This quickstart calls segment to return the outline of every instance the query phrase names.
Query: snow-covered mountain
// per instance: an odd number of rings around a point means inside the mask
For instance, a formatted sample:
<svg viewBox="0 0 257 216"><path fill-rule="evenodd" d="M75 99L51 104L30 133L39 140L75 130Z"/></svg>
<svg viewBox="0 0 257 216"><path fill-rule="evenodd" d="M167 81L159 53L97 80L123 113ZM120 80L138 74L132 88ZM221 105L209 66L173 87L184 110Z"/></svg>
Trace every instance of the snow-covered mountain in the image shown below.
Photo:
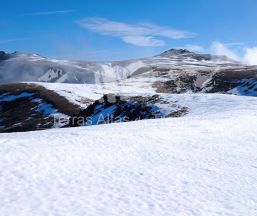
<svg viewBox="0 0 257 216"><path fill-rule="evenodd" d="M60 126L72 126L101 124L110 121L115 122L167 117L177 117L185 115L190 111L188 107L171 100L170 94L191 93L220 93L240 95L257 96L257 66L247 66L223 56L217 56L206 54L198 54L182 49L171 49L157 56L135 60L115 62L98 62L64 61L47 59L35 54L16 53L8 54L0 51L0 70L1 82L5 83L17 81L27 82L1 85L0 90L0 132L7 132L37 130L55 127L55 119L57 115L63 116L67 119L84 117L83 122L69 121ZM41 81L34 83L28 83L29 81ZM103 117L101 121L96 121L99 117ZM85 120L90 117L90 121Z"/></svg>
<svg viewBox="0 0 257 216"><path fill-rule="evenodd" d="M249 95L256 95L257 82L257 66L248 66L224 56L218 56L207 54L198 54L182 49L171 49L157 56L139 59L123 61L105 62L73 61L49 59L35 54L29 54L17 52L9 54L1 52L0 57L0 83L21 82L44 82L89 84L113 82L131 78L141 78L148 79L153 86L157 88L157 92L163 92L178 93L190 91L197 92L231 92Z"/></svg>
<svg viewBox="0 0 257 216"><path fill-rule="evenodd" d="M207 68L212 69L216 67L222 68L243 67L243 65L224 56L218 56L206 54L198 54L182 49L171 49L157 56L139 59L123 61L103 62L76 61L60 60L45 58L36 54L32 54L19 52L15 52L10 54L4 52L0 52L0 69L1 81L2 83L11 82L26 82L31 81L54 82L79 83L94 83L119 80L145 73L150 73L154 70L166 71L169 69L174 72L180 68L186 70L190 69L199 70L207 70Z"/></svg>

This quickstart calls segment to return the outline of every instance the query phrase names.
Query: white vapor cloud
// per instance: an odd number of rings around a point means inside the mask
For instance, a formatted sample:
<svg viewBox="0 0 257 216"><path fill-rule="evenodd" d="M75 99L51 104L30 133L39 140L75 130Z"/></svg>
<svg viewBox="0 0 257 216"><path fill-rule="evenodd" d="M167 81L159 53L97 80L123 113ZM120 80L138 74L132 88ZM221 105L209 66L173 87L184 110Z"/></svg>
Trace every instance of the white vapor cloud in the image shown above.
<svg viewBox="0 0 257 216"><path fill-rule="evenodd" d="M53 15L59 15L71 13L77 11L75 10L58 10L54 11L47 11L39 12L27 13L20 15L23 16L38 16Z"/></svg>
<svg viewBox="0 0 257 216"><path fill-rule="evenodd" d="M30 38L14 38L10 39L0 40L0 44L3 44L12 42L21 41L27 40Z"/></svg>
<svg viewBox="0 0 257 216"><path fill-rule="evenodd" d="M159 37L162 37L170 39L179 39L195 37L197 35L194 33L182 30L179 30L167 27L160 26L152 24L146 23L130 24L121 22L113 21L101 18L87 18L77 21L80 26L90 31L104 35L112 36L121 38L126 43L138 46L163 46L166 44L164 40L159 39Z"/></svg>
<svg viewBox="0 0 257 216"><path fill-rule="evenodd" d="M257 65L257 47L252 47L254 48L246 48L246 51L244 56L243 59L244 62L250 65Z"/></svg>
<svg viewBox="0 0 257 216"><path fill-rule="evenodd" d="M233 59L249 65L257 65L257 47L240 47L241 55L237 52L239 51L232 48L231 49L231 45L236 45L240 46L244 43L227 43L229 44L222 43L218 41L214 41L211 47L212 54L213 53L219 55L225 55Z"/></svg>
<svg viewBox="0 0 257 216"><path fill-rule="evenodd" d="M211 46L211 50L213 54L218 55L224 55L235 60L240 60L240 57L233 52L229 47L222 43L218 41L214 41Z"/></svg>

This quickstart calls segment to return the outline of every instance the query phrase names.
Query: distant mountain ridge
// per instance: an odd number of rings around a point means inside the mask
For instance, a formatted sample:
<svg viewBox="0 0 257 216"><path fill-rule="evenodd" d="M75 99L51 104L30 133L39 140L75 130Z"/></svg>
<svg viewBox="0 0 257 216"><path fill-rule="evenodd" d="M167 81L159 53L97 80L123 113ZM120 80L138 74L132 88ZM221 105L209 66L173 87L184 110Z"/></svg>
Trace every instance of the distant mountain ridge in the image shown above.
<svg viewBox="0 0 257 216"><path fill-rule="evenodd" d="M171 70L175 69L177 66L186 68L198 66L204 69L207 67L243 67L244 65L229 58L224 56L219 56L207 54L197 54L184 49L171 49L156 56L132 60L120 61L109 61L100 62L86 61L79 61L59 60L46 58L36 54L18 52L10 53L0 52L0 83L23 82L49 82L72 83L97 83L110 82L128 78L139 74L148 73L157 68L168 68Z"/></svg>

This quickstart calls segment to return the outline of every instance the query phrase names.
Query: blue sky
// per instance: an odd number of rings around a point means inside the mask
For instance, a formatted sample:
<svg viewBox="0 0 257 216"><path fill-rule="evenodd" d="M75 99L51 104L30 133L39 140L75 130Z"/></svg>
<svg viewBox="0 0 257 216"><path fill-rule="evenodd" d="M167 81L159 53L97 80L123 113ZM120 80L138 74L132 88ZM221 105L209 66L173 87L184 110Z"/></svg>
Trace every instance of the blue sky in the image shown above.
<svg viewBox="0 0 257 216"><path fill-rule="evenodd" d="M5 1L1 3L0 14L0 49L8 52L23 51L37 53L48 57L91 60L116 60L141 57L154 55L171 48L186 48L200 52L209 52L219 54L226 54L235 58L240 58L248 52L257 47L257 32L256 28L257 12L257 0L214 0L210 1L202 0L112 0L106 1L102 0L52 1L45 0L40 2L33 0L17 1Z"/></svg>

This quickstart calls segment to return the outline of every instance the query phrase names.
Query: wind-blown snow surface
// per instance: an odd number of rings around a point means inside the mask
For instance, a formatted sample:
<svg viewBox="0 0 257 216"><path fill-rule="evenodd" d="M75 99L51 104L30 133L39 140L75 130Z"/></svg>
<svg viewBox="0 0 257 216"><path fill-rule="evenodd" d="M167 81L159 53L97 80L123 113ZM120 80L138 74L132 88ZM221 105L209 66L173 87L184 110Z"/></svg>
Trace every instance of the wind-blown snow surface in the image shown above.
<svg viewBox="0 0 257 216"><path fill-rule="evenodd" d="M183 95L171 95L171 97L187 104L190 110L189 115L179 118L149 120L98 126L50 130L34 132L6 134L0 134L0 211L2 216L19 215L33 216L48 215L85 215L89 216L102 215L159 215L257 215L257 98L214 94L187 94Z"/></svg>

